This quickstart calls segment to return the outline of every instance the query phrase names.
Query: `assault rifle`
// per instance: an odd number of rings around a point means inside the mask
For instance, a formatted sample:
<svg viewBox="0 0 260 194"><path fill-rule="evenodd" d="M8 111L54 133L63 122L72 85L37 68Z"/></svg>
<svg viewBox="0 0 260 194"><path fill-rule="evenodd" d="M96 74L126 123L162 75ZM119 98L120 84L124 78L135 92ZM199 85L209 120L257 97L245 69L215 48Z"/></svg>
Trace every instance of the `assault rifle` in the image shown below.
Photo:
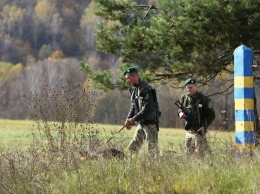
<svg viewBox="0 0 260 194"><path fill-rule="evenodd" d="M178 99L175 103L175 104L186 116L185 120L186 120L185 130L187 130L191 129L196 132L200 135L202 135L201 131L198 131L198 130L200 127L197 122L195 122L194 118L192 116L183 106L179 100Z"/></svg>

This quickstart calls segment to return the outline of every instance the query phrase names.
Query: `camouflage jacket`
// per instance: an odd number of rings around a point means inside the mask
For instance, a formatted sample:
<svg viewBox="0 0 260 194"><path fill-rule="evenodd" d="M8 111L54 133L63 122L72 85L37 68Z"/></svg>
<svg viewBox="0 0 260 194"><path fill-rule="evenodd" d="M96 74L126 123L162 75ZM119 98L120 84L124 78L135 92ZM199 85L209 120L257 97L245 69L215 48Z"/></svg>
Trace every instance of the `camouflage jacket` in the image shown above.
<svg viewBox="0 0 260 194"><path fill-rule="evenodd" d="M182 105L192 116L199 126L203 126L206 130L210 124L211 124L215 117L215 112L212 105L211 99L199 92L197 92L195 96L192 96L187 93L181 96L181 97L180 101ZM197 105L198 103L198 111L197 108L196 103ZM180 110L177 112L179 113L182 111Z"/></svg>
<svg viewBox="0 0 260 194"><path fill-rule="evenodd" d="M131 97L131 105L127 118L134 118L136 122L140 122L144 124L156 124L159 122L159 118L160 114L155 89L146 82L140 78L138 87L134 87L134 86L130 89Z"/></svg>

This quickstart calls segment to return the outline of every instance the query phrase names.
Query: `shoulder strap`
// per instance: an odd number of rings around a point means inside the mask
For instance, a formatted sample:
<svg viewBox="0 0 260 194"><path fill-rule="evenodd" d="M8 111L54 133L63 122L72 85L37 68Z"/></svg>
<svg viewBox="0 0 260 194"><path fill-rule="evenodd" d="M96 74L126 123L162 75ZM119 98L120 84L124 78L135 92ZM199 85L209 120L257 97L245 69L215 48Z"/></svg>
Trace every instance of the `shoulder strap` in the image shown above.
<svg viewBox="0 0 260 194"><path fill-rule="evenodd" d="M187 103L188 95L186 94L185 93L184 98L183 106L185 109L187 104L185 103Z"/></svg>
<svg viewBox="0 0 260 194"><path fill-rule="evenodd" d="M131 87L133 88L129 89L131 94L131 102L132 102L134 107L137 112L139 112L139 110L135 100L135 92L136 92L135 88Z"/></svg>
<svg viewBox="0 0 260 194"><path fill-rule="evenodd" d="M196 105L197 113L198 117L199 125L200 126L201 119L200 118L201 114L200 116L200 111L198 105L199 107L199 103L201 99L202 94L201 93L200 91L198 94L198 96L196 100Z"/></svg>
<svg viewBox="0 0 260 194"><path fill-rule="evenodd" d="M196 100L196 106L198 118L199 124L200 127L200 115L199 106L198 108L200 99L200 94L199 94Z"/></svg>

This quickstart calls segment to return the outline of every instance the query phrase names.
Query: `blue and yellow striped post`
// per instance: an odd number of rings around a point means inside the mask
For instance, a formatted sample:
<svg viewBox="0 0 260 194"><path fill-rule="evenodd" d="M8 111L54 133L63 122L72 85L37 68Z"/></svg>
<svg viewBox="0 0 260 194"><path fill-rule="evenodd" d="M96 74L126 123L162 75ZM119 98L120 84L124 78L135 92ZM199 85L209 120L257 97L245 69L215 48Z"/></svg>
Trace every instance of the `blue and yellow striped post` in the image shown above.
<svg viewBox="0 0 260 194"><path fill-rule="evenodd" d="M238 153L242 154L245 153L249 153L251 154L254 148L254 86L252 65L253 55L253 51L249 48L243 45L236 48L234 52L234 87L235 109L235 118L236 138L236 142Z"/></svg>

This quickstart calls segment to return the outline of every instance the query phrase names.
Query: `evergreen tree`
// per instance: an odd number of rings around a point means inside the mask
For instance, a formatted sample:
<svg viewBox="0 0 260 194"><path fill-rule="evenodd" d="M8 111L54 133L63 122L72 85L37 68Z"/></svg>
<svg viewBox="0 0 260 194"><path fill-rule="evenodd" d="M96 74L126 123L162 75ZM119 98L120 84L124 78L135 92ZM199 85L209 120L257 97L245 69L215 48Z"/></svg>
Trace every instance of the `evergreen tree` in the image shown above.
<svg viewBox="0 0 260 194"><path fill-rule="evenodd" d="M260 31L257 29L260 24L260 2L256 0L206 0L202 1L186 0L178 0L174 1L164 0L158 0L156 7L154 6L139 6L135 3L128 3L127 1L105 0L95 0L98 5L96 14L104 19L104 22L100 23L96 35L99 50L120 56L125 66L133 65L138 66L149 79L163 83L179 83L180 81L192 76L196 77L200 83L206 84L221 73L229 73L233 74L233 69L229 67L233 62L233 52L235 48L243 44L255 50L260 48ZM111 89L117 86L122 90L125 86L120 87L122 75L116 83L111 83L111 72L103 73L98 77L99 72L88 71L87 64L81 64L82 69L91 74L100 85L106 81L106 86L111 85ZM107 80L102 79L103 75Z"/></svg>

